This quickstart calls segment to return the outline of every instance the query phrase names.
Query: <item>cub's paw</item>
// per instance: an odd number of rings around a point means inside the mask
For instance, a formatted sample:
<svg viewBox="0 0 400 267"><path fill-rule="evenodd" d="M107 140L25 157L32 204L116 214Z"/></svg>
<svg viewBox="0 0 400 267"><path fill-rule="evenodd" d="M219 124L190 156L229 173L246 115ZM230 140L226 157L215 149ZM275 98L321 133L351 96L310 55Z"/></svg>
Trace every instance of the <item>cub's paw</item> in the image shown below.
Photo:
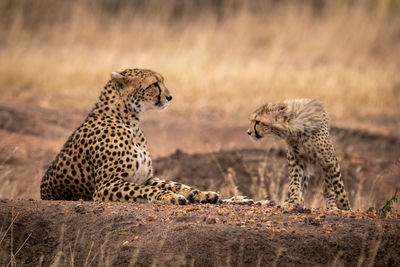
<svg viewBox="0 0 400 267"><path fill-rule="evenodd" d="M236 205L252 205L254 204L254 200L252 199L250 199L246 196L235 196L228 199L221 200L220 203L226 203Z"/></svg>
<svg viewBox="0 0 400 267"><path fill-rule="evenodd" d="M209 203L214 204L218 202L219 198L219 194L215 192L211 191L204 191L194 190L190 192L188 196L188 200L192 203Z"/></svg>
<svg viewBox="0 0 400 267"><path fill-rule="evenodd" d="M304 205L303 205L299 203L294 203L285 201L285 202L280 205L278 205L278 208L289 209L293 209L304 208Z"/></svg>
<svg viewBox="0 0 400 267"><path fill-rule="evenodd" d="M332 205L327 205L327 209L330 211L336 211L340 209L336 206L336 204Z"/></svg>
<svg viewBox="0 0 400 267"><path fill-rule="evenodd" d="M341 198L340 200L339 198L339 202L338 200L335 206L335 208L342 210L351 210L349 203L350 202L346 199L348 198Z"/></svg>

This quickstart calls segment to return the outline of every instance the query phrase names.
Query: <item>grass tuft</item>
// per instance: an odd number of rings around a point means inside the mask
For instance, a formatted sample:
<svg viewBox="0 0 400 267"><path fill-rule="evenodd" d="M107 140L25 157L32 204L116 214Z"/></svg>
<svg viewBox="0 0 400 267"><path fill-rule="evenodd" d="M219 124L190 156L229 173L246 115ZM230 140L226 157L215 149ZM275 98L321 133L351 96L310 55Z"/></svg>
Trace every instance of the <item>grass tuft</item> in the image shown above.
<svg viewBox="0 0 400 267"><path fill-rule="evenodd" d="M372 209L376 209L376 212L378 217L383 219L386 218L389 213L394 209L393 204L398 201L397 196L398 189L397 191L397 188L393 196L388 200L386 202L382 208L372 208ZM371 210L371 208L369 209Z"/></svg>

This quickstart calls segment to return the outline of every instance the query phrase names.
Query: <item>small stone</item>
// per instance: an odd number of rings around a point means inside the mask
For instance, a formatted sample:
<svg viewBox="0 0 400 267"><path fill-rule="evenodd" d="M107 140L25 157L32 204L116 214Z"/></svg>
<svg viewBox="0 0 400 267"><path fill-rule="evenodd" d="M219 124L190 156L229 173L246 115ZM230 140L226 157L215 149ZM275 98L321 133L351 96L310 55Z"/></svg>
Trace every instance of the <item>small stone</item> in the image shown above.
<svg viewBox="0 0 400 267"><path fill-rule="evenodd" d="M216 224L217 221L216 218L212 217L207 217L206 219L206 223L209 224Z"/></svg>
<svg viewBox="0 0 400 267"><path fill-rule="evenodd" d="M85 212L85 209L83 205L81 204L77 204L74 208L75 212L82 214L86 213Z"/></svg>
<svg viewBox="0 0 400 267"><path fill-rule="evenodd" d="M104 211L104 207L100 205L101 206L98 206L93 209L93 213L95 214L99 214L103 212Z"/></svg>
<svg viewBox="0 0 400 267"><path fill-rule="evenodd" d="M147 220L150 221L157 221L158 219L159 218L155 215L150 215L152 214L148 215L148 216Z"/></svg>

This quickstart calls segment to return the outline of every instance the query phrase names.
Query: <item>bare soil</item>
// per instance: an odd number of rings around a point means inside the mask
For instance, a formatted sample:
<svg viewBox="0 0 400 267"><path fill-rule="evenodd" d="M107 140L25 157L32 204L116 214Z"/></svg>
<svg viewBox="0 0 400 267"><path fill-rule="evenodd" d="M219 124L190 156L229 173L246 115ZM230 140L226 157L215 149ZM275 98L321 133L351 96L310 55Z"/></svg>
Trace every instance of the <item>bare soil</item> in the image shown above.
<svg viewBox="0 0 400 267"><path fill-rule="evenodd" d="M356 125L333 126L331 131L353 207L365 210L349 212L328 212L324 209L282 210L272 207L221 205L162 206L142 203L138 204L50 201L39 201L39 187L41 176L68 136L81 122L86 114L81 112L49 110L25 103L0 103L0 226L0 265L7 265L10 261L20 266L77 265L106 265L123 266L135 263L140 266L154 265L196 265L200 266L259 265L324 265L331 264L352 265L373 263L377 266L400 265L400 213L396 210L386 219L377 219L375 212L366 212L369 206L380 205L392 196L399 182L400 136L385 134L385 129L362 129ZM157 176L188 184L203 189L219 191L223 197L230 197L234 193L240 193L256 199L270 198L279 202L285 194L287 182L285 147L281 141L268 139L262 143L253 143L246 137L247 121L233 121L210 118L187 118L166 112L149 114L142 124L154 159L154 166ZM306 197L306 206L311 207L323 207L321 174L315 172Z"/></svg>
<svg viewBox="0 0 400 267"><path fill-rule="evenodd" d="M374 213L362 212L347 212L327 213L323 210L280 211L273 207L222 205L161 206L146 204L106 203L51 201L38 201L20 200L0 202L0 220L4 226L10 225L13 217L13 238L14 254L22 246L15 258L18 265L48 265L60 259L61 265L73 263L78 267L93 261L92 266L109 263L114 266L124 266L134 261L139 266L159 265L236 266L270 265L275 261L279 266L302 265L326 265L336 262L346 266L356 265L358 261L366 263L373 261L376 266L398 265L400 261L400 213L385 220L376 220ZM8 263L11 246L9 232L1 245L2 265Z"/></svg>

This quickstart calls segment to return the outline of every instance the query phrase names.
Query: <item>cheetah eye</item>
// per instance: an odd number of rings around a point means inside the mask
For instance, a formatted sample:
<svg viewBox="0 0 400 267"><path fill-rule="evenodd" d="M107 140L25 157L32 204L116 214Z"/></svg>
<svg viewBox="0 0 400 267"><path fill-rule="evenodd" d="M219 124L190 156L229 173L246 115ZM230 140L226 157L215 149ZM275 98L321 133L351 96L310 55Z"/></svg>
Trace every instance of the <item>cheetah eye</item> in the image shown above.
<svg viewBox="0 0 400 267"><path fill-rule="evenodd" d="M151 84L145 88L147 89L151 88L153 86L157 88L159 87L158 82L154 82L156 83Z"/></svg>
<svg viewBox="0 0 400 267"><path fill-rule="evenodd" d="M259 120L255 120L255 125L259 124L261 122Z"/></svg>

